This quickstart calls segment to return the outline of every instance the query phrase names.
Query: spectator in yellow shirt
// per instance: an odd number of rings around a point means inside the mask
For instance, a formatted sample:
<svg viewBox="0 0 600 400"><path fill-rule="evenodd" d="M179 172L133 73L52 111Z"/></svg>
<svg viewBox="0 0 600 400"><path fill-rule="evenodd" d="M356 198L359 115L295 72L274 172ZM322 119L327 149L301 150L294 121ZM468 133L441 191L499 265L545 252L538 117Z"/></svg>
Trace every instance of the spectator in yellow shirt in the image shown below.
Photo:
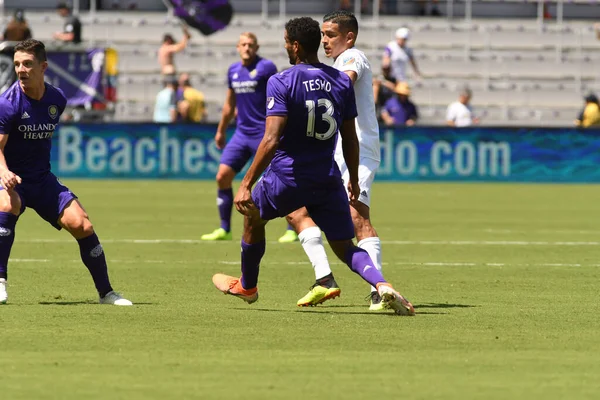
<svg viewBox="0 0 600 400"><path fill-rule="evenodd" d="M179 85L181 92L181 98L178 104L178 111L182 120L186 122L203 122L206 118L206 113L204 96L202 92L196 89L191 86L189 74L185 73L182 73L179 78Z"/></svg>
<svg viewBox="0 0 600 400"><path fill-rule="evenodd" d="M576 126L585 128L590 127L600 127L600 105L597 97L593 94L589 94L589 95L585 97L585 104L584 108L579 117L575 122Z"/></svg>

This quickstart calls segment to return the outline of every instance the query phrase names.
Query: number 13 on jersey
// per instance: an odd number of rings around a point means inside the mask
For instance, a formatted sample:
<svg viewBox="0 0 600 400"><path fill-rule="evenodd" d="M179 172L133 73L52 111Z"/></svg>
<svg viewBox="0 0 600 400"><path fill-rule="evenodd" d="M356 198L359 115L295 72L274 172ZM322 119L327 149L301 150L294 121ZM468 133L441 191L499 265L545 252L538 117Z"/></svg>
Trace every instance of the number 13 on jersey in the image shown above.
<svg viewBox="0 0 600 400"><path fill-rule="evenodd" d="M333 103L329 99L323 98L319 98L315 106L315 100L305 100L305 106L308 110L307 128L306 133L308 137L314 137L319 140L327 140L337 133L338 128L335 118L333 117L334 111ZM319 111L324 108L325 109L323 113L321 113L321 119L326 122L330 126L325 133L315 132L315 117L316 111Z"/></svg>

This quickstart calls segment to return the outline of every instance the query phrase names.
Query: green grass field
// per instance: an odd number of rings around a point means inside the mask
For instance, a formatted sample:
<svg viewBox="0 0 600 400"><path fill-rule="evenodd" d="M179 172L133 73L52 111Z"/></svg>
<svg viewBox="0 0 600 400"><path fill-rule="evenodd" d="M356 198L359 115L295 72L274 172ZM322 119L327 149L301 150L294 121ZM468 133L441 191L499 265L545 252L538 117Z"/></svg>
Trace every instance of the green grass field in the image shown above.
<svg viewBox="0 0 600 400"><path fill-rule="evenodd" d="M210 277L216 272L239 273L241 218L235 214L233 242L199 243L197 238L217 226L214 183L210 182L142 181L66 181L86 206L106 251L113 285L137 305L130 308L98 306L91 278L81 263L77 245L66 232L56 232L29 209L20 219L10 265L9 304L0 307L0 399L337 399L597 399L600 394L600 303L598 299L600 276L600 186L444 184L376 184L373 221L383 240L384 275L416 306L416 318L370 313L367 304L368 286L337 260L332 264L343 296L316 308L298 309L294 304L313 283L313 272L299 243L284 245L274 242L286 227L282 219L267 226L269 243L261 269L260 300L251 306L214 290Z"/></svg>

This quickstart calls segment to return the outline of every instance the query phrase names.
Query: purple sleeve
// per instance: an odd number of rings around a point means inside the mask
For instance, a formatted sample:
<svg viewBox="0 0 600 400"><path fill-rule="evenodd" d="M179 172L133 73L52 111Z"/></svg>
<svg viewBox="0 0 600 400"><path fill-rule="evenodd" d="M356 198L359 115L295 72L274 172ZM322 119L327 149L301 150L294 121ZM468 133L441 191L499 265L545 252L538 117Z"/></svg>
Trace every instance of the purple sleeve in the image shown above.
<svg viewBox="0 0 600 400"><path fill-rule="evenodd" d="M277 74L277 68L275 64L269 61L265 67L265 77L268 79L272 76L276 74Z"/></svg>
<svg viewBox="0 0 600 400"><path fill-rule="evenodd" d="M269 80L267 84L267 96L266 100L267 116L284 116L288 115L287 102L287 88L280 78L282 75L274 75Z"/></svg>
<svg viewBox="0 0 600 400"><path fill-rule="evenodd" d="M14 121L14 109L11 103L4 99L0 99L0 134L9 134L13 127Z"/></svg>
<svg viewBox="0 0 600 400"><path fill-rule="evenodd" d="M387 57L391 56L391 50L389 46L386 46L385 50L384 48L384 55L389 56Z"/></svg>
<svg viewBox="0 0 600 400"><path fill-rule="evenodd" d="M351 83L350 78L348 78L349 84L346 95L345 103L343 120L349 120L357 117L357 110L355 98L355 93L353 85Z"/></svg>

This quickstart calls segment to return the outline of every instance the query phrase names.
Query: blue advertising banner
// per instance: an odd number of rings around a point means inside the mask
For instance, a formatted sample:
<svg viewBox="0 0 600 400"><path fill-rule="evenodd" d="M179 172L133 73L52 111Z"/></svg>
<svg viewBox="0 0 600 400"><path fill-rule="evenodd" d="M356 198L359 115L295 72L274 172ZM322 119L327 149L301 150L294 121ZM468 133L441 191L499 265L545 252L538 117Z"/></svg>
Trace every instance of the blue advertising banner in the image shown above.
<svg viewBox="0 0 600 400"><path fill-rule="evenodd" d="M382 181L472 181L555 182L600 182L600 131L570 129L454 128L442 127L385 128L381 133L381 164L375 179ZM52 161L54 170L60 178L137 178L214 179L219 164L220 152L213 143L215 125L106 124L81 124L77 125L61 125L58 134L53 139ZM228 133L229 139L234 132L231 128Z"/></svg>

